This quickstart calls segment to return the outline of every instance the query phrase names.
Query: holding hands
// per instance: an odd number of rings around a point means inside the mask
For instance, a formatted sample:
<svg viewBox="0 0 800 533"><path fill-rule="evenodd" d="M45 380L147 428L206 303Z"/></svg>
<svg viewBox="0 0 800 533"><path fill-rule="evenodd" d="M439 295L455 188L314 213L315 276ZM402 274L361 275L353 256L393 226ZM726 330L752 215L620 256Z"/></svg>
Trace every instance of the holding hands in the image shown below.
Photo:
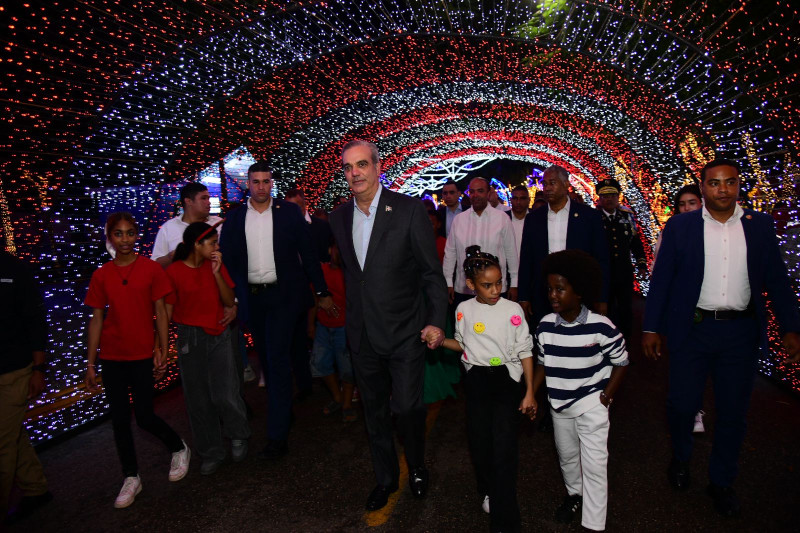
<svg viewBox="0 0 800 533"><path fill-rule="evenodd" d="M533 391L529 387L524 397L521 402L519 407L519 411L524 415L528 416L532 421L537 415L538 405L535 399Z"/></svg>
<svg viewBox="0 0 800 533"><path fill-rule="evenodd" d="M428 348L432 350L438 348L444 340L444 332L438 327L432 325L428 325L421 331L420 340L426 343Z"/></svg>

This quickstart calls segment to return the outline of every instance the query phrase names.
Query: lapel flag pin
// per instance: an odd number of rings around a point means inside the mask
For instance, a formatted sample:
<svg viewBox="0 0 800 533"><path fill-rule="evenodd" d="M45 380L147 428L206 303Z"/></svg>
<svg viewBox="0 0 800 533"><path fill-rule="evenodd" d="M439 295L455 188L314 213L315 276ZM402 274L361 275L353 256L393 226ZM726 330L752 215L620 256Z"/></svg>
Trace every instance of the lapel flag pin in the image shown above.
<svg viewBox="0 0 800 533"><path fill-rule="evenodd" d="M574 213L574 215L572 216L577 217L580 215L577 213L578 212Z"/></svg>
<svg viewBox="0 0 800 533"><path fill-rule="evenodd" d="M385 211L388 212L392 212L392 207L387 205L386 207L385 205Z"/></svg>

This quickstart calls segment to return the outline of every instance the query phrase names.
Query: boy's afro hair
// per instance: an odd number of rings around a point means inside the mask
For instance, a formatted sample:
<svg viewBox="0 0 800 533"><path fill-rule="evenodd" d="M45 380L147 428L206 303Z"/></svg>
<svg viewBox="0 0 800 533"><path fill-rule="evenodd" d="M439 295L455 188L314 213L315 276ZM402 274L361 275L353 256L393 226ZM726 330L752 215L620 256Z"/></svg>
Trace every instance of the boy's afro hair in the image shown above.
<svg viewBox="0 0 800 533"><path fill-rule="evenodd" d="M550 274L560 275L569 282L576 294L580 296L583 304L589 307L598 300L602 283L602 270L597 260L589 254L581 250L564 250L550 254L545 259L542 266L542 272L545 283Z"/></svg>

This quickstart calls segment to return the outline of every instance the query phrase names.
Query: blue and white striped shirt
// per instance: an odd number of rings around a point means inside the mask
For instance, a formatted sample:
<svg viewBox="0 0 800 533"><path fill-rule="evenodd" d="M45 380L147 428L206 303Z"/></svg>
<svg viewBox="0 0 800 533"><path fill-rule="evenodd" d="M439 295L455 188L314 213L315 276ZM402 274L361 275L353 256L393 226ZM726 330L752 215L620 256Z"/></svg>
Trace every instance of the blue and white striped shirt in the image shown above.
<svg viewBox="0 0 800 533"><path fill-rule="evenodd" d="M616 327L607 317L591 312L583 305L581 312L574 322L567 322L558 314L552 313L544 317L539 324L535 337L538 364L544 364L549 401L556 417L569 418L576 417L595 407L600 401L599 396L607 384L610 377L612 366L624 366L628 364L628 356L624 338Z"/></svg>

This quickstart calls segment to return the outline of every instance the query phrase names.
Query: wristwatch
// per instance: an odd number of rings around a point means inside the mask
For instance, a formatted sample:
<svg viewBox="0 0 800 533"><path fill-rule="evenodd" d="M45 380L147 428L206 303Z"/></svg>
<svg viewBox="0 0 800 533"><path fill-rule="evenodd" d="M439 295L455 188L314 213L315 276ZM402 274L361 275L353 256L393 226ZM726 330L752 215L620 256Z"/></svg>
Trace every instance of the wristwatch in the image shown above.
<svg viewBox="0 0 800 533"><path fill-rule="evenodd" d="M613 403L613 398L608 397L603 390L602 392L601 390L600 397L603 398L604 398L609 406Z"/></svg>

